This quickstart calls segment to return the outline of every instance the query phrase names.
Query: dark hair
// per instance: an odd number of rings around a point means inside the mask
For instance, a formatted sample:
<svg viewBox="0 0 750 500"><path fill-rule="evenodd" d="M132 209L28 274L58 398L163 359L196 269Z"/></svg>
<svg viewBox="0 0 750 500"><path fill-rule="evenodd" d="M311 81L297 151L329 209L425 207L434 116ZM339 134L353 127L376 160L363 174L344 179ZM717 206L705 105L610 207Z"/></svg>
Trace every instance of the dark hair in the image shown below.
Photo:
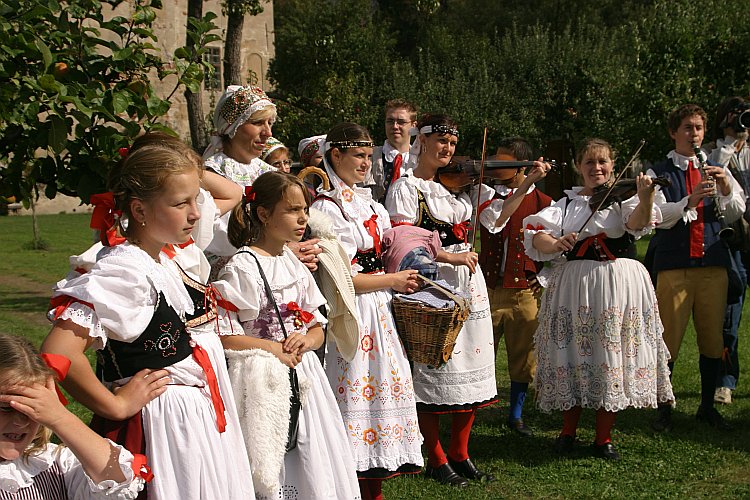
<svg viewBox="0 0 750 500"><path fill-rule="evenodd" d="M528 141L520 137L508 137L500 140L497 151L500 155L501 150L506 151L513 156L516 160L523 161L528 161L533 160L534 153L532 147Z"/></svg>
<svg viewBox="0 0 750 500"><path fill-rule="evenodd" d="M385 105L385 113L387 114L390 110L397 109L404 109L408 111L410 116L411 121L415 121L417 114L417 109L415 105L408 101L403 99L398 98L387 101Z"/></svg>
<svg viewBox="0 0 750 500"><path fill-rule="evenodd" d="M712 139L715 140L724 138L724 128L731 125L724 123L728 114L739 106L745 103L745 100L739 96L735 96L724 99L717 108L715 122L713 123L712 134Z"/></svg>
<svg viewBox="0 0 750 500"><path fill-rule="evenodd" d="M700 116L703 122L704 128L707 123L707 114L701 107L695 104L684 104L675 109L669 114L667 122L669 131L676 132L684 119L691 116L696 115Z"/></svg>
<svg viewBox="0 0 750 500"><path fill-rule="evenodd" d="M330 152L333 149L345 150L350 148L360 146L351 145L347 147L346 143L372 142L371 136L368 130L363 126L349 122L342 122L330 129L326 136L326 141L332 145L325 155L328 162L332 167Z"/></svg>
<svg viewBox="0 0 750 500"><path fill-rule="evenodd" d="M148 201L156 198L163 189L171 176L195 171L202 177L203 169L201 157L189 146L179 139L162 133L147 133L134 141L126 154L109 173L108 188L113 194L116 206L130 220L130 202L134 199ZM135 224L131 224L127 227L132 228Z"/></svg>
<svg viewBox="0 0 750 500"><path fill-rule="evenodd" d="M263 225L258 216L257 211L258 207L264 207L270 214L281 200L285 198L289 189L295 186L299 187L305 197L306 205L310 205L309 194L303 182L293 175L278 170L264 173L258 177L252 185L253 199L249 201L245 199L232 210L228 225L228 238L231 244L237 248L251 244L261 236Z"/></svg>
<svg viewBox="0 0 750 500"><path fill-rule="evenodd" d="M423 115L420 119L417 124L417 128L420 129L425 126L431 125L432 126L446 126L453 129L458 129L458 124L451 118L447 115L443 114L432 114L428 113ZM441 135L445 135L442 132Z"/></svg>

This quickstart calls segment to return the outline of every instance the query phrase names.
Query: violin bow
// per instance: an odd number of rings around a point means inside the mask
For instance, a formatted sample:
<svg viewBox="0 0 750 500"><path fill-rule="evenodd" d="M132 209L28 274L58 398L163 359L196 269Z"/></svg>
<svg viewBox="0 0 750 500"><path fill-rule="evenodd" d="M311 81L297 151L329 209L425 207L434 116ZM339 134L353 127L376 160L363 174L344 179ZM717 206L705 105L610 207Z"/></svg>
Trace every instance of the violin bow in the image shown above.
<svg viewBox="0 0 750 500"><path fill-rule="evenodd" d="M596 212L600 210L610 196L617 183L622 177L626 171L630 169L634 161L636 160L646 143L645 139L641 139L639 145L629 161L622 170L616 177L609 187L605 195L594 210L591 213L579 230L576 234L576 244L579 240L580 234L584 231Z"/></svg>
<svg viewBox="0 0 750 500"><path fill-rule="evenodd" d="M469 242L470 246L469 251L472 251L475 245L475 241L478 218L478 212L481 196L481 191L483 180L486 155L486 150L488 129L485 126L484 130L482 152L480 166L480 174L476 202L473 206L473 210L471 224L469 231Z"/></svg>

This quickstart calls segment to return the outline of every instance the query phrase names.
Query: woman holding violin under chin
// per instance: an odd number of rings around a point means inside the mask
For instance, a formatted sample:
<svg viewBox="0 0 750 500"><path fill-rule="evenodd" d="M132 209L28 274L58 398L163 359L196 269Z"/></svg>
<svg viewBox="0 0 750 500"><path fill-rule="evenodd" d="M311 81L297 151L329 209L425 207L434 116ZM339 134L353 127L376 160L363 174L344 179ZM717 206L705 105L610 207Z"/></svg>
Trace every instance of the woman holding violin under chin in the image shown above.
<svg viewBox="0 0 750 500"><path fill-rule="evenodd" d="M469 225L472 214L472 201L467 193L454 194L435 180L439 168L447 166L452 159L460 134L454 121L445 115L425 115L418 123L419 133L411 149L409 163L411 171L393 183L386 197L386 205L393 224L410 224L439 233L443 249L452 256L450 263L438 263L440 278L445 280L453 287L470 295L471 312L458 336L452 357L445 365L438 367L417 363L413 363L413 375L420 429L423 434L428 453L426 475L442 483L460 487L468 486L467 479L489 481L495 479L490 475L477 469L469 457L468 444L476 409L496 402L495 366L492 327L488 297L484 278L477 265L478 257L468 242ZM450 444L446 455L439 440L439 418L441 414L452 414Z"/></svg>
<svg viewBox="0 0 750 500"><path fill-rule="evenodd" d="M595 455L605 459L618 460L619 455L612 443L611 432L617 412L628 407L652 407L674 401L667 365L669 354L662 337L663 328L660 319L654 290L646 269L635 259L634 240L654 229L661 220L661 212L654 202L654 183L649 176L640 173L635 181L637 194L623 201L591 205L591 197L606 188L611 179L614 166L614 155L609 143L600 139L587 139L579 149L576 163L584 185L565 191L565 197L551 206L525 219L524 243L527 255L535 261L554 261L539 312L539 325L535 335L537 357L536 398L541 409L546 412L563 411L563 428L554 445L558 453L567 454L575 449L578 420L584 407L596 410L596 435L592 448Z"/></svg>

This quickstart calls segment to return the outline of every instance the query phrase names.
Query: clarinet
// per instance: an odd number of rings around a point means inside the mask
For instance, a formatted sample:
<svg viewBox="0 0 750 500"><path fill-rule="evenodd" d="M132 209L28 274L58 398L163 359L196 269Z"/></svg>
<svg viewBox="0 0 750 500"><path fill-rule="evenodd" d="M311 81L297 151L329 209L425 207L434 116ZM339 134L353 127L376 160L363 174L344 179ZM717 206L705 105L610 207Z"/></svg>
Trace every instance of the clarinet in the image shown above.
<svg viewBox="0 0 750 500"><path fill-rule="evenodd" d="M722 209L720 207L718 191L715 186L715 182L713 177L706 174L705 169L707 167L706 158L698 144L693 144L693 150L695 155L700 164L700 171L702 180L711 182L714 186L714 193L712 196L716 217L721 227L719 234L720 239L725 240L731 238L734 234L734 229L728 225Z"/></svg>

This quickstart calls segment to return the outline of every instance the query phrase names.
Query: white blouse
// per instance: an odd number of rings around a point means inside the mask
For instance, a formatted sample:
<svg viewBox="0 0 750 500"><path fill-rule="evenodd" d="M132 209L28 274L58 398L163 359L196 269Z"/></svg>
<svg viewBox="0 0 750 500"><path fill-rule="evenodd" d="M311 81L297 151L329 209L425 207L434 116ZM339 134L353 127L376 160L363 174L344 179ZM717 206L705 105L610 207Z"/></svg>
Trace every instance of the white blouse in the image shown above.
<svg viewBox="0 0 750 500"><path fill-rule="evenodd" d="M619 238L627 232L638 238L651 232L662 219L661 211L657 205L653 205L650 221L643 229L636 231L628 229L626 225L639 202L638 195L634 196L624 201L620 204L616 203L607 208L597 211L582 231L581 228L586 220L591 214L589 203L590 197L578 194L583 188L579 186L564 192L570 199L569 204L566 198L562 198L549 207L525 218L523 222L524 230L524 245L526 253L533 261L549 261L560 257L563 252L549 253L543 253L534 248L532 243L534 235L540 232L546 233L558 238L571 232L579 232L578 241L604 232L608 238Z"/></svg>
<svg viewBox="0 0 750 500"><path fill-rule="evenodd" d="M390 188L386 200L386 205L392 221L397 224L403 222L414 224L417 220L419 205L417 190L421 191L432 215L441 220L453 224L459 224L472 218L472 200L466 192L455 195L449 191L442 185L436 182L419 178L410 173L398 179Z"/></svg>
<svg viewBox="0 0 750 500"><path fill-rule="evenodd" d="M6 461L0 462L0 490L12 494L33 485L35 477L51 468L56 464L61 474L68 493L68 498L75 499L135 499L144 486L144 479L134 476L132 468L133 456L128 450L109 441L119 451L118 464L125 478L124 482L118 483L112 480L106 480L99 483L94 483L85 472L78 458L66 447L49 442L40 453L30 456L26 461L22 456L13 461Z"/></svg>

